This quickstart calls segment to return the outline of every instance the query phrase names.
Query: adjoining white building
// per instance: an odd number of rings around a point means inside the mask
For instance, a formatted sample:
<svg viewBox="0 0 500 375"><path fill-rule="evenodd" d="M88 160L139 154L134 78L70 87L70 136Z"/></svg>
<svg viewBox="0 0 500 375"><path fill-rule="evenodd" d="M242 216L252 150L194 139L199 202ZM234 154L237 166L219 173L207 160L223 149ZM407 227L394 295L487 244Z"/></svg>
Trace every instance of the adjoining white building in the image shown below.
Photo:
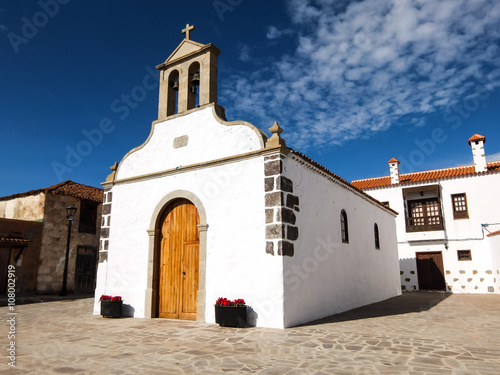
<svg viewBox="0 0 500 375"><path fill-rule="evenodd" d="M393 159L389 160L390 176L352 181L353 185L361 189L400 213L396 220L402 289L407 291L420 290L446 291L456 293L500 293L500 203L497 198L500 185L500 161L486 163L484 147L486 137L476 134L467 141L472 148L474 164L465 166L403 174L399 175L399 160Z"/></svg>
<svg viewBox="0 0 500 375"><path fill-rule="evenodd" d="M186 37L165 62L157 67L160 72L159 114L146 141L128 153L119 164L115 164L105 183L105 200L94 313L98 315L100 294L120 295L124 298L125 314L136 317L161 317L214 322L214 303L218 297L243 298L251 308L250 324L265 327L285 328L399 295L400 290L395 221L397 213L300 153L289 149L280 135L282 129L275 122L270 139L255 126L243 121L226 122L223 107L217 105L217 59L220 52L213 44L204 45L190 40L188 25Z"/></svg>

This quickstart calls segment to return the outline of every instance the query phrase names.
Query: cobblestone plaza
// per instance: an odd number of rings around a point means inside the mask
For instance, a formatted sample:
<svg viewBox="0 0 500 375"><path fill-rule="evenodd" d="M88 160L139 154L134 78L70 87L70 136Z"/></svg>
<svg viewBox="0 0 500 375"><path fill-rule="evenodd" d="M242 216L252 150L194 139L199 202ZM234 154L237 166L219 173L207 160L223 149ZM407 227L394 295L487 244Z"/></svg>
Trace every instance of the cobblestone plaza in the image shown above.
<svg viewBox="0 0 500 375"><path fill-rule="evenodd" d="M256 328L224 328L217 325L178 320L158 319L108 319L92 315L93 298L27 304L16 306L16 369L9 366L5 355L0 368L0 374L268 374L435 374L500 374L500 295L458 295L435 293L406 293L401 296L302 326L283 330ZM0 313L4 315L4 348L8 348L8 307L0 307Z"/></svg>

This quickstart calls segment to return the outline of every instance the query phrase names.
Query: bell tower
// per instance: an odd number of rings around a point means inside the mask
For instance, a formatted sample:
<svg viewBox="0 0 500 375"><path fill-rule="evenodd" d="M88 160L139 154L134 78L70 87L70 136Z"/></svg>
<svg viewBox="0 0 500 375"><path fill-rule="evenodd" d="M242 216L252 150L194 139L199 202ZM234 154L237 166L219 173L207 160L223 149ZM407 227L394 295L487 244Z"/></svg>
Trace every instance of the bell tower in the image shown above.
<svg viewBox="0 0 500 375"><path fill-rule="evenodd" d="M196 28L192 25L187 24L182 33L186 35L184 39L165 62L156 67L160 72L160 84L158 120L163 120L170 116L181 113L213 102L217 107L217 78L219 49L211 44L204 45L191 40L191 32Z"/></svg>

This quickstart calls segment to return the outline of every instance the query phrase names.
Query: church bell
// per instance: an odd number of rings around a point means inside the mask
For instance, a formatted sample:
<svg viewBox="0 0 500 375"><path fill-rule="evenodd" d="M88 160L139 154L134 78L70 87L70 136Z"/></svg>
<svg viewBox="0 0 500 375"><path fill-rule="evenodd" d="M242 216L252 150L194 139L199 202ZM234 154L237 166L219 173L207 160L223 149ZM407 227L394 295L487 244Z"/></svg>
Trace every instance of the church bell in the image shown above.
<svg viewBox="0 0 500 375"><path fill-rule="evenodd" d="M195 86L199 86L200 82L200 76L199 72L195 72L191 81L191 83Z"/></svg>
<svg viewBox="0 0 500 375"><path fill-rule="evenodd" d="M171 87L176 91L180 90L179 89L179 82L177 81L175 81L171 83Z"/></svg>

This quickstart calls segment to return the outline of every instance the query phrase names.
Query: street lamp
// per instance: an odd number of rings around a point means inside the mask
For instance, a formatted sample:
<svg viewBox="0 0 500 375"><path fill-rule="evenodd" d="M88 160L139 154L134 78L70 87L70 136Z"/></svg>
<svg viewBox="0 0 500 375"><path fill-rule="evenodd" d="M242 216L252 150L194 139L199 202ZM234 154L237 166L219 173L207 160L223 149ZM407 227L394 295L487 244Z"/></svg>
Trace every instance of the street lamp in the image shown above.
<svg viewBox="0 0 500 375"><path fill-rule="evenodd" d="M72 221L74 221L74 218L73 218L76 213L77 209L77 207L73 206L68 206L67 208L66 206L67 218L69 219L68 230L67 245L66 249L65 262L63 276L63 281L62 288L60 294L60 296L66 296L67 294L67 284L68 262L70 248L71 230Z"/></svg>

